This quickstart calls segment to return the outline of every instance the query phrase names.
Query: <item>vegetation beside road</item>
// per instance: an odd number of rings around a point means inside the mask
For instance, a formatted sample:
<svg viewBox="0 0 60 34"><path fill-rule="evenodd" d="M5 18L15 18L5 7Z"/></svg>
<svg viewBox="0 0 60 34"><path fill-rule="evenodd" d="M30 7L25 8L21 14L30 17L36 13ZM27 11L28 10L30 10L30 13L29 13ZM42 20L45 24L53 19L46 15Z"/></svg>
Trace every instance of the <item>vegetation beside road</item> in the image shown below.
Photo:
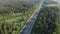
<svg viewBox="0 0 60 34"><path fill-rule="evenodd" d="M39 16L37 18L36 23L33 29L32 34L56 34L57 28L57 23L56 25L57 21L56 23L57 20L56 20L58 17L57 18L58 14L57 16L58 12L58 8L56 7L48 7L44 6L42 10L40 12Z"/></svg>
<svg viewBox="0 0 60 34"><path fill-rule="evenodd" d="M59 10L57 11L58 15L57 13L58 17L56 20L57 28L57 29L56 33L59 34L60 34L60 8L58 6Z"/></svg>
<svg viewBox="0 0 60 34"><path fill-rule="evenodd" d="M33 2L33 4L20 2L12 2L14 3L1 4L0 5L0 34L18 34L18 33L21 29L26 23L31 16L34 12L34 9L35 11L38 6L40 2L36 3L37 2Z"/></svg>

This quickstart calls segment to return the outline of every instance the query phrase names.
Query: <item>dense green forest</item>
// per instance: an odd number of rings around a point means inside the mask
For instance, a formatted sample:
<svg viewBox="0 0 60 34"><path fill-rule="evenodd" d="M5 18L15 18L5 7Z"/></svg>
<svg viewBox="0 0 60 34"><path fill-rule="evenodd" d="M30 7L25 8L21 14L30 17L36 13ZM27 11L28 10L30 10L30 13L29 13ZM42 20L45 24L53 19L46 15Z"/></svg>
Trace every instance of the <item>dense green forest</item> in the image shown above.
<svg viewBox="0 0 60 34"><path fill-rule="evenodd" d="M41 10L36 20L36 23L34 27L33 28L32 34L58 34L58 31L60 31L59 28L57 32L57 26L58 28L57 24L58 26L57 21L58 23L57 17L59 20L58 15L58 11L60 10L56 7L50 7L44 6Z"/></svg>
<svg viewBox="0 0 60 34"><path fill-rule="evenodd" d="M45 4L41 7L43 7L40 12L37 18L35 23L36 23L33 28L32 31L32 33L30 34L60 34L60 12L59 8L60 10L59 6L55 6L57 5L57 2L52 0L45 0L44 3ZM55 4L55 5L54 6L54 4ZM47 7L47 5L48 5L48 6Z"/></svg>
<svg viewBox="0 0 60 34"><path fill-rule="evenodd" d="M0 34L16 34L20 33L18 32L21 31L21 30L26 23L28 22L32 15L33 13L34 15L34 12L40 4L41 0L0 0ZM43 8L41 8L36 20L33 28L31 32L31 34L60 34L60 12L59 7L55 6L52 4L56 4L57 6L57 2L56 1L48 0L49 1L45 0L44 1L42 7ZM51 5L52 5L54 6L48 6Z"/></svg>
<svg viewBox="0 0 60 34"><path fill-rule="evenodd" d="M57 32L56 30L57 34L60 34L60 8L58 6L59 10L58 13L58 17L56 21L58 22L56 22L57 26Z"/></svg>
<svg viewBox="0 0 60 34"><path fill-rule="evenodd" d="M34 10L37 8L37 6L39 6L40 0L39 0L36 2L35 0L29 1L29 3L28 2L25 2L26 0L24 1L21 0L21 1L12 1L8 3L6 1L5 3L0 3L0 34L18 34L18 33L25 24L31 16L33 14ZM32 2L32 1L34 1ZM32 3L32 4L31 4Z"/></svg>

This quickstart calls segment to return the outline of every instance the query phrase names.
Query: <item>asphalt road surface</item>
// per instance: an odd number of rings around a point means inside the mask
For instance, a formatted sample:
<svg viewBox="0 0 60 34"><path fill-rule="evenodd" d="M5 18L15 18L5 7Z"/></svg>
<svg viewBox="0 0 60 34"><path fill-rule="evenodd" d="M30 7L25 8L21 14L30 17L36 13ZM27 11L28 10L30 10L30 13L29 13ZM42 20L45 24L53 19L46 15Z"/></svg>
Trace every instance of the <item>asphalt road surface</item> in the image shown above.
<svg viewBox="0 0 60 34"><path fill-rule="evenodd" d="M31 17L28 21L20 31L18 34L31 34L32 29L35 23L37 17L40 11L40 10L42 7L44 0L42 0L40 4L35 11Z"/></svg>

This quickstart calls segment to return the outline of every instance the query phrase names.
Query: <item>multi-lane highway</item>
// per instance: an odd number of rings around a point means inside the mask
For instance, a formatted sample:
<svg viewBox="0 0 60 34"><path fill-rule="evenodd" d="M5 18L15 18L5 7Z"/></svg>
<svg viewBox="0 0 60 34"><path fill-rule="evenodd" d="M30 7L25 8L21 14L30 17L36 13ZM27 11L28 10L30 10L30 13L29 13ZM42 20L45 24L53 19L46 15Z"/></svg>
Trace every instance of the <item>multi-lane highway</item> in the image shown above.
<svg viewBox="0 0 60 34"><path fill-rule="evenodd" d="M32 15L30 19L28 21L20 31L18 34L31 34L32 29L35 23L37 17L40 11L40 10L42 7L44 0L42 0L40 4Z"/></svg>

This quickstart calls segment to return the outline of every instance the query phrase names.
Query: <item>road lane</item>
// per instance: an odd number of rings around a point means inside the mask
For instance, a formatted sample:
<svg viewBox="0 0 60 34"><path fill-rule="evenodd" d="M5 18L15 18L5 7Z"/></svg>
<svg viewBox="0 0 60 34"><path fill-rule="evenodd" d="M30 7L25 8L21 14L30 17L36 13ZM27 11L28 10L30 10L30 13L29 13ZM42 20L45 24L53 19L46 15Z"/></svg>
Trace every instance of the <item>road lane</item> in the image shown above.
<svg viewBox="0 0 60 34"><path fill-rule="evenodd" d="M32 29L35 23L37 17L43 4L44 0L42 0L40 4L31 17L28 21L20 31L18 34L31 34Z"/></svg>

